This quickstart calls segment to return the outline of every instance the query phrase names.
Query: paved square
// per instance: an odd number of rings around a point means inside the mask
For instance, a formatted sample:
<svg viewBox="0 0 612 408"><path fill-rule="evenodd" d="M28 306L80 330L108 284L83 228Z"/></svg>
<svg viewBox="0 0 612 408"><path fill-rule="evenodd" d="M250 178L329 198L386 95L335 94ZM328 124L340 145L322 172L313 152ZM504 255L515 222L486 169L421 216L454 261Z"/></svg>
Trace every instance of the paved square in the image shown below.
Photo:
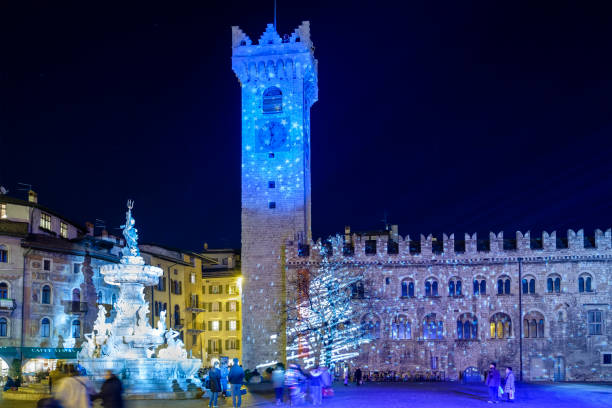
<svg viewBox="0 0 612 408"><path fill-rule="evenodd" d="M353 385L347 387L335 386L336 396L324 400L323 405L330 408L348 407L352 408L367 407L393 408L400 407L421 407L444 408L490 406L487 402L487 389L483 384L463 385L450 383L422 383L378 384L370 383L360 387ZM554 383L556 384L517 384L517 401L513 404L503 403L499 406L547 408L612 408L612 384ZM128 401L125 408L159 408L171 406L175 408L197 408L207 406L208 399L201 400L177 401ZM248 394L244 399L243 407L270 407L275 406L272 393L262 393L260 394ZM34 408L37 404L0 400L0 408ZM231 407L231 398L224 400L219 398L219 407ZM308 403L302 406L312 406Z"/></svg>

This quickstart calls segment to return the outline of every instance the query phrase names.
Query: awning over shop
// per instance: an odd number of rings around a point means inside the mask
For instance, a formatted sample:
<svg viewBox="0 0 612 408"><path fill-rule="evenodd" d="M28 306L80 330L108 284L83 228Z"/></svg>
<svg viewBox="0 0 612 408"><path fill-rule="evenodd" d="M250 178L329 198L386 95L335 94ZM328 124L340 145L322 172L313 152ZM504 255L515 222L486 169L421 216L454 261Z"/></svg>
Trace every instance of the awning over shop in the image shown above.
<svg viewBox="0 0 612 408"><path fill-rule="evenodd" d="M36 358L55 359L77 359L77 354L80 350L80 348L47 348L27 347L23 347L22 350L24 359Z"/></svg>
<svg viewBox="0 0 612 408"><path fill-rule="evenodd" d="M2 346L4 347L0 347L0 358L9 359L15 358L19 358L20 356L19 348L17 347L10 347Z"/></svg>

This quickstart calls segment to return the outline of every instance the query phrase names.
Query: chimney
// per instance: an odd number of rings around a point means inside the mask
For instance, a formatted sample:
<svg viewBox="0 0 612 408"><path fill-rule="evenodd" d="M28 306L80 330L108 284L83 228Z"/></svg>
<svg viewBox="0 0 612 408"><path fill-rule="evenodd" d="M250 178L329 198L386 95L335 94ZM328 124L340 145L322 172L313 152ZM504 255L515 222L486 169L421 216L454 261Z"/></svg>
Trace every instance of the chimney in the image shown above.
<svg viewBox="0 0 612 408"><path fill-rule="evenodd" d="M391 239L395 242L399 242L398 225L397 226L396 224L391 226Z"/></svg>
<svg viewBox="0 0 612 408"><path fill-rule="evenodd" d="M32 190L29 190L28 193L28 201L32 203L38 203L38 197L36 192Z"/></svg>
<svg viewBox="0 0 612 408"><path fill-rule="evenodd" d="M206 241L204 244L204 250L208 250L208 245Z"/></svg>
<svg viewBox="0 0 612 408"><path fill-rule="evenodd" d="M94 235L94 224L93 224L90 222L86 222L85 224L87 231L87 235L92 236Z"/></svg>
<svg viewBox="0 0 612 408"><path fill-rule="evenodd" d="M350 243L351 241L351 230L350 226L345 226L345 241L346 243Z"/></svg>

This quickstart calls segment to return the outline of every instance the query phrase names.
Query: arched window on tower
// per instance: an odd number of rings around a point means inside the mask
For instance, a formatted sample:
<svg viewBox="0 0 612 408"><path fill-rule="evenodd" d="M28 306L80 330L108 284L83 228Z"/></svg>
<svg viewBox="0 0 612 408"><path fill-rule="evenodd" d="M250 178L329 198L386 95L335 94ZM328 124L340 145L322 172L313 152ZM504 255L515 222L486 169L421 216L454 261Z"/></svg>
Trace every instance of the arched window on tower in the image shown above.
<svg viewBox="0 0 612 408"><path fill-rule="evenodd" d="M560 276L556 274L553 274L548 276L547 281L547 292L550 293L560 293L561 291L561 280Z"/></svg>
<svg viewBox="0 0 612 408"><path fill-rule="evenodd" d="M410 279L404 279L401 283L401 297L414 297L414 282Z"/></svg>
<svg viewBox="0 0 612 408"><path fill-rule="evenodd" d="M282 112L282 94L281 90L277 87L269 87L264 91L263 96L263 101L262 105L264 113L277 113Z"/></svg>
<svg viewBox="0 0 612 408"><path fill-rule="evenodd" d="M506 276L503 276L497 279L497 294L499 295L506 294L510 294L510 287L511 281L510 283L510 278Z"/></svg>
<svg viewBox="0 0 612 408"><path fill-rule="evenodd" d="M534 311L525 315L523 322L523 334L525 338L544 338L544 317L540 312Z"/></svg>
<svg viewBox="0 0 612 408"><path fill-rule="evenodd" d="M47 318L43 318L41 321L41 334L40 332L41 337L49 337L50 335L50 320Z"/></svg>
<svg viewBox="0 0 612 408"><path fill-rule="evenodd" d="M433 278L430 278L426 280L425 285L425 296L428 297L432 296L433 297L437 297L438 295L438 284L437 280Z"/></svg>
<svg viewBox="0 0 612 408"><path fill-rule="evenodd" d="M486 280L483 278L475 278L473 282L473 295L486 295Z"/></svg>
<svg viewBox="0 0 612 408"><path fill-rule="evenodd" d="M462 295L462 283L460 279L456 277L453 277L449 282L448 289L449 287L449 296L453 297Z"/></svg>
<svg viewBox="0 0 612 408"><path fill-rule="evenodd" d="M581 293L586 292L592 292L592 278L590 274L584 273L579 276L578 283L579 292Z"/></svg>
<svg viewBox="0 0 612 408"><path fill-rule="evenodd" d="M44 285L42 289L41 303L44 304L50 304L51 302L51 289L49 285Z"/></svg>

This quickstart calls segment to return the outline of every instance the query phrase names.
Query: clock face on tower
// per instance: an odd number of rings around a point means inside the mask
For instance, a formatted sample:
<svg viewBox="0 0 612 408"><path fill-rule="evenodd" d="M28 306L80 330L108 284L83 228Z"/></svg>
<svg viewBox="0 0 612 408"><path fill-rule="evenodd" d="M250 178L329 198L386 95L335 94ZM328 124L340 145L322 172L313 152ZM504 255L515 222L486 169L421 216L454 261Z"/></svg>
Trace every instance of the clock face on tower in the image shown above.
<svg viewBox="0 0 612 408"><path fill-rule="evenodd" d="M281 150L286 147L288 139L288 132L286 127L279 121L273 120L265 123L259 130L257 137L257 141L260 148L266 150Z"/></svg>

